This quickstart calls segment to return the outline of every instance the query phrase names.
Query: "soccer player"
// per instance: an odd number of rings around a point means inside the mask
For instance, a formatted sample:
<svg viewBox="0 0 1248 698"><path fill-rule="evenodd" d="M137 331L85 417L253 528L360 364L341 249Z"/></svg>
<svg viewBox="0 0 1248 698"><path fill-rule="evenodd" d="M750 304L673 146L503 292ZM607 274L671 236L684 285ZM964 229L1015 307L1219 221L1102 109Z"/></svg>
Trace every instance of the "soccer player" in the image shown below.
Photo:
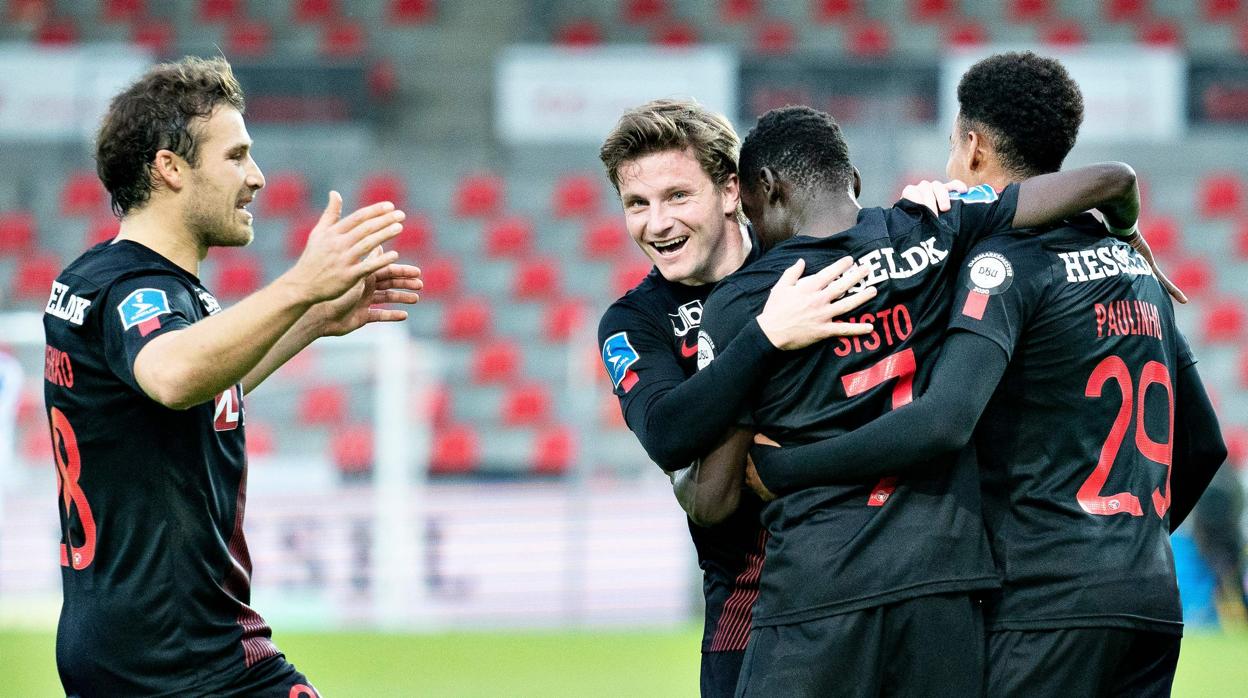
<svg viewBox="0 0 1248 698"><path fill-rule="evenodd" d="M872 290L835 300L866 275L862 269L846 273L850 260L799 280L803 267L800 261L791 266L772 290L766 305L722 354L725 358L697 375L697 342L703 302L717 282L759 253L740 217L736 157L740 141L728 121L692 102L657 100L626 112L603 144L600 155L612 184L620 194L629 234L655 266L648 276L607 310L598 326L602 356L626 420L652 459L673 476L678 498L690 517L689 529L704 573L705 623L700 690L704 696L729 696L734 692L762 562L764 533L759 522L759 500L743 490L740 452L749 444L749 432L726 436L744 399L766 374L766 363L785 349L801 348L828 336L866 332L871 328L834 321L875 294Z"/></svg>
<svg viewBox="0 0 1248 698"><path fill-rule="evenodd" d="M939 218L920 205L904 201L889 209L861 209L856 200L860 184L839 128L829 115L804 107L790 107L765 114L743 143L740 161L742 202L760 238L773 247L755 263L720 282L707 301L699 350L717 363L727 354L721 352L758 311L775 279L798 257L816 270L849 254L872 269L864 283L879 290L858 319L875 324L872 334L826 342L773 359L769 379L758 387L750 403L750 427L786 443L816 441L851 429L905 404L926 385L946 321L958 268L972 243L990 233L1047 223L1095 206L1120 227L1133 223L1139 206L1134 174L1126 165L1106 164L1034 178L996 193L988 187L972 189ZM982 691L983 635L977 595L998 585L979 508L977 473L969 460L911 477L874 478L847 485L805 489L767 504L762 515L770 535L750 639L737 695L976 695ZM878 455L897 447L889 437L874 443Z"/></svg>
<svg viewBox="0 0 1248 698"><path fill-rule="evenodd" d="M1002 232L979 241L960 274L948 333L928 391L910 405L849 434L793 449L754 449L761 485L780 492L882 473L920 474L941 463L931 455L960 448L974 437L982 473L985 519L1004 587L987 601L989 696L1169 695L1179 651L1181 611L1168 535L1188 513L1227 454L1217 422L1184 337L1176 330L1171 304L1143 258L1088 214L1046 228ZM1078 86L1057 61L1027 53L1006 53L977 62L962 78L947 175L1002 191L1029 177L1057 171L1074 142L1083 116ZM1139 235L1132 221L1106 218L1124 236ZM890 449L877 449L881 439L889 439Z"/></svg>
<svg viewBox="0 0 1248 698"><path fill-rule="evenodd" d="M45 388L60 492L61 558L64 597L57 637L57 665L66 694L80 696L188 695L316 696L310 684L273 645L268 625L250 606L251 563L242 530L246 495L245 412L241 397L317 336L351 332L368 322L404 320L406 313L369 304L413 303L421 286L418 268L396 263L396 254L377 247L400 232L404 215L389 203L374 204L340 219L341 199L335 192L296 263L267 286L224 311L196 274L210 247L247 245L253 237L252 214L245 209L264 184L243 119L244 96L225 59L187 59L156 66L112 100L97 137L97 170L122 224L116 239L91 248L59 273L44 315L47 361Z"/></svg>

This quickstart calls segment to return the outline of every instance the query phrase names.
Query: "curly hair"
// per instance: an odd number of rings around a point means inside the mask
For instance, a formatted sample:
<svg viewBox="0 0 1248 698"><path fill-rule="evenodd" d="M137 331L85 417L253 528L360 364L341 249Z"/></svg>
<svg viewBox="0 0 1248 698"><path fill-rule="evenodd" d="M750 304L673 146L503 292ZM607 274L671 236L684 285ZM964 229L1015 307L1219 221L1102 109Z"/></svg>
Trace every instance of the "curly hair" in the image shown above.
<svg viewBox="0 0 1248 698"><path fill-rule="evenodd" d="M244 93L225 58L204 59L188 56L177 62L156 65L137 81L112 100L97 135L96 167L99 178L110 195L112 210L119 218L146 203L157 184L151 174L155 155L159 150L167 149L182 157L193 167L198 165L197 119L206 119L221 104L244 112Z"/></svg>
<svg viewBox="0 0 1248 698"><path fill-rule="evenodd" d="M690 149L704 172L718 186L723 186L737 171L737 155L740 145L739 137L727 119L706 109L695 101L662 99L649 102L625 112L600 148L600 158L615 189L619 192L619 169L626 162L654 153Z"/></svg>
<svg viewBox="0 0 1248 698"><path fill-rule="evenodd" d="M829 114L804 106L788 106L772 110L763 115L744 140L739 163L743 186L754 186L763 167L770 167L777 175L802 189L823 188L843 188L853 180L853 168L848 148L840 127Z"/></svg>
<svg viewBox="0 0 1248 698"><path fill-rule="evenodd" d="M957 91L960 110L959 129L964 134L970 130L980 130L990 139L1004 167L1012 173L1025 177L1059 171L1065 157L1074 146L1083 117L1083 101L1079 87L1059 61L1029 52L1011 52L992 56L976 63L961 78Z"/></svg>

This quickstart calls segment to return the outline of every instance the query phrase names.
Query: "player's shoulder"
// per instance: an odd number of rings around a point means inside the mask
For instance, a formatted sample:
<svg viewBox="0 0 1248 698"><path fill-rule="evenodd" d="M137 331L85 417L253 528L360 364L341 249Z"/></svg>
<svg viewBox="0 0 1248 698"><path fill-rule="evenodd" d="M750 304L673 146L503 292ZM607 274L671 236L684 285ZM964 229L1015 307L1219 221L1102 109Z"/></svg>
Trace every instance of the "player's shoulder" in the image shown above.
<svg viewBox="0 0 1248 698"><path fill-rule="evenodd" d="M125 280L152 276L157 283L175 283L182 286L189 286L184 273L155 252L141 245L128 241L103 242L87 250L63 270L62 275L75 277L99 288L104 288Z"/></svg>
<svg viewBox="0 0 1248 698"><path fill-rule="evenodd" d="M659 274L657 270L652 268L649 274L635 286L613 302L604 313L599 323L600 340L607 334L623 330L633 329L638 325L666 312L662 309L671 304L667 302L672 294L668 287L670 283Z"/></svg>

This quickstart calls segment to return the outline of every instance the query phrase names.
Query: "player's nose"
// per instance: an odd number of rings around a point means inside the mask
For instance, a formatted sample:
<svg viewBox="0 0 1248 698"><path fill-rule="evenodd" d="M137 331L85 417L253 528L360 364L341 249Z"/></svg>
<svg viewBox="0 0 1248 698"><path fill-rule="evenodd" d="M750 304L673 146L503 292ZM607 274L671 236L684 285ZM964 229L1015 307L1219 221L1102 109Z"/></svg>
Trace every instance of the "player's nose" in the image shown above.
<svg viewBox="0 0 1248 698"><path fill-rule="evenodd" d="M650 206L647 221L647 231L654 235L661 235L670 230L673 225L674 220L665 204L659 203L660 204Z"/></svg>
<svg viewBox="0 0 1248 698"><path fill-rule="evenodd" d="M261 189L265 186L266 182L264 175L258 166L253 160L246 176L246 185L254 191Z"/></svg>

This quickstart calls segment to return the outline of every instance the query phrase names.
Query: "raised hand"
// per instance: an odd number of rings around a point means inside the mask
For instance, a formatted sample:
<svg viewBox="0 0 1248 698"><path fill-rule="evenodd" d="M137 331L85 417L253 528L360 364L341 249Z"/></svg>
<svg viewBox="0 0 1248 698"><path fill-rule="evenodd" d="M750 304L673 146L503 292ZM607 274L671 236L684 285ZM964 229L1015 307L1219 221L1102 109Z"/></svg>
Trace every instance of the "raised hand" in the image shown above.
<svg viewBox="0 0 1248 698"><path fill-rule="evenodd" d="M317 304L310 312L316 313L320 336L339 336L347 334L367 324L378 322L397 322L407 320L407 310L375 307L380 305L401 304L416 304L420 298L418 292L424 288L420 269L416 266L395 263L374 272L337 298ZM380 255L380 249L373 254Z"/></svg>
<svg viewBox="0 0 1248 698"><path fill-rule="evenodd" d="M876 288L868 287L845 297L846 292L865 278L869 272L868 267L856 266L851 258L845 257L804 279L801 275L805 268L805 260L800 260L785 271L770 292L767 302L757 321L772 345L784 350L799 349L833 336L847 336L867 334L873 330L873 324L837 321L833 320L858 307L876 295Z"/></svg>
<svg viewBox="0 0 1248 698"><path fill-rule="evenodd" d="M339 192L331 191L326 209L309 235L307 243L298 261L284 276L293 284L302 299L314 303L341 297L372 274L396 262L399 254L393 251L372 254L374 250L401 233L405 214L389 202L381 202L356 210L345 218L341 217L342 201Z"/></svg>

